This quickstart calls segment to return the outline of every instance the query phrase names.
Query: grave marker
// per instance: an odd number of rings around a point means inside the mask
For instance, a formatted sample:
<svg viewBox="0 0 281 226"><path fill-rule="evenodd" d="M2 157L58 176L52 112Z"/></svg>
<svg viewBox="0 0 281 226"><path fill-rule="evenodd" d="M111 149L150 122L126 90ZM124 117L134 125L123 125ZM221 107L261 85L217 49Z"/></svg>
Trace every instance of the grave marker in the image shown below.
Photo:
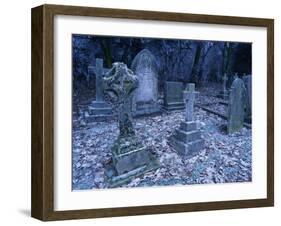
<svg viewBox="0 0 281 226"><path fill-rule="evenodd" d="M114 63L112 68L104 79L105 91L114 93L116 95L118 107L118 113L119 135L112 148L112 163L108 165L106 173L108 178L109 186L111 187L115 187L129 181L136 176L155 169L158 167L158 163L150 150L145 146L141 142L136 135L133 125L132 118L132 97L136 88L138 87L138 79L136 75L134 75L132 71L128 69L126 65L122 63Z"/></svg>
<svg viewBox="0 0 281 226"><path fill-rule="evenodd" d="M174 134L169 138L169 143L171 147L181 155L188 158L195 156L200 150L204 148L204 141L201 137L201 132L198 130L194 115L194 111L195 97L199 94L195 90L195 84L189 83L187 85L187 89L184 93L185 107L185 120L181 123L179 128L175 130Z"/></svg>
<svg viewBox="0 0 281 226"><path fill-rule="evenodd" d="M252 110L252 75L244 75L242 79L243 79L247 92L247 96L246 111L246 121L250 123L251 122Z"/></svg>
<svg viewBox="0 0 281 226"><path fill-rule="evenodd" d="M233 82L231 87L229 96L228 113L228 121L227 130L229 134L236 132L242 129L243 127L244 120L245 114L246 100L247 102L246 91L247 93L243 80L235 76L235 78Z"/></svg>
<svg viewBox="0 0 281 226"><path fill-rule="evenodd" d="M168 111L185 109L184 108L183 93L184 87L182 82L165 81L164 92L164 104L163 108Z"/></svg>
<svg viewBox="0 0 281 226"><path fill-rule="evenodd" d="M103 77L106 72L108 69L103 68L103 60L98 58L96 58L96 65L94 66L89 66L88 69L88 73L91 74L95 74L96 78L95 85L96 98L95 100L91 102L90 106L88 108L88 114L86 117L86 121L89 122L94 122L105 121L113 118L112 111L112 109L110 105L104 101L103 84Z"/></svg>
<svg viewBox="0 0 281 226"><path fill-rule="evenodd" d="M227 84L228 78L226 73L224 73L224 76L222 78L222 89L218 96L219 97L223 99L225 101L227 101L228 97Z"/></svg>
<svg viewBox="0 0 281 226"><path fill-rule="evenodd" d="M134 116L147 115L160 112L160 107L158 103L158 71L157 62L155 57L148 49L144 49L138 53L135 57L132 63L131 68L139 79L139 87L137 88L133 98L133 103L132 108Z"/></svg>

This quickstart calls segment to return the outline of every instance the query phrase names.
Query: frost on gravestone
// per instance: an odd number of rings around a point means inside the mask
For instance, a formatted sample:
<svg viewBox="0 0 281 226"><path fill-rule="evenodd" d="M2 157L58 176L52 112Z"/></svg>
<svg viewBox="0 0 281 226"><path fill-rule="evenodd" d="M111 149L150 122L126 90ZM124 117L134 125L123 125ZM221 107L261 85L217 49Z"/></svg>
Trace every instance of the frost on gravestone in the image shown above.
<svg viewBox="0 0 281 226"><path fill-rule="evenodd" d="M118 113L119 135L112 148L112 161L107 167L106 173L110 187L115 187L120 185L129 181L134 177L155 169L158 168L158 163L155 158L150 149L143 145L136 135L133 125L132 116L132 96L135 90L138 86L138 79L126 65L122 63L114 63L112 68L104 78L104 86L105 92L113 93L116 96L118 108Z"/></svg>
<svg viewBox="0 0 281 226"><path fill-rule="evenodd" d="M181 155L188 158L195 156L198 152L204 148L204 141L201 137L201 133L197 126L194 115L194 107L195 99L198 94L195 90L195 84L189 83L184 93L185 107L185 120L181 122L180 126L169 139L169 145L176 151Z"/></svg>
<svg viewBox="0 0 281 226"><path fill-rule="evenodd" d="M139 85L133 97L133 101L132 105L133 115L137 116L140 115L147 115L160 112L160 108L158 102L158 71L157 62L155 57L148 49L144 49L138 53L135 57L132 62L131 68L137 76L139 81Z"/></svg>
<svg viewBox="0 0 281 226"><path fill-rule="evenodd" d="M228 112L228 121L227 130L229 134L232 133L236 132L242 129L243 127L244 120L245 114L245 110L247 98L246 89L243 80L235 76L234 80L231 86L229 97Z"/></svg>

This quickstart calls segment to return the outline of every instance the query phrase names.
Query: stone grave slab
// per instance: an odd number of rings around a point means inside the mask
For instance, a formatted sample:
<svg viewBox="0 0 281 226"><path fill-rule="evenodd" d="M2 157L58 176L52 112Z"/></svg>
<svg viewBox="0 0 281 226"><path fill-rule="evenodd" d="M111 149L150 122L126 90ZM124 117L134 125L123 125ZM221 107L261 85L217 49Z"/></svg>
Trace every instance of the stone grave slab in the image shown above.
<svg viewBox="0 0 281 226"><path fill-rule="evenodd" d="M185 109L184 108L183 94L184 86L182 82L180 82L166 81L165 83L164 90L164 104L163 109L169 111Z"/></svg>

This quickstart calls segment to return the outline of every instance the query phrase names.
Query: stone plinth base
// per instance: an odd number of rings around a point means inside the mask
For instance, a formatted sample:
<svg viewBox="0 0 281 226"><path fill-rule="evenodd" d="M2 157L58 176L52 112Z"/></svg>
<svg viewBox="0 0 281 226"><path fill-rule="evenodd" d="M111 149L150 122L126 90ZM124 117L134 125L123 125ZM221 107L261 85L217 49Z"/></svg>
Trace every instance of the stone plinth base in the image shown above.
<svg viewBox="0 0 281 226"><path fill-rule="evenodd" d="M135 177L143 174L149 171L157 169L159 166L159 164L155 157L150 150L139 142L135 136L124 138L119 138L115 143L112 149L112 161L107 167L106 171L107 179L109 187L116 187L128 182Z"/></svg>
<svg viewBox="0 0 281 226"><path fill-rule="evenodd" d="M98 122L105 121L113 119L112 109L110 105L104 101L93 101L89 107L88 110L88 115L85 116L87 122Z"/></svg>
<svg viewBox="0 0 281 226"><path fill-rule="evenodd" d="M180 126L175 132L169 139L169 145L176 151L181 155L188 158L195 156L198 152L204 148L204 141L201 137L201 133L197 128L197 123L193 121L189 122L184 122L186 121L182 122Z"/></svg>
<svg viewBox="0 0 281 226"><path fill-rule="evenodd" d="M133 117L143 116L148 115L160 114L161 113L161 109L159 105L155 103L136 103L136 106L132 113Z"/></svg>
<svg viewBox="0 0 281 226"><path fill-rule="evenodd" d="M180 110L184 109L185 107L184 102L169 102L171 103L167 103L163 105L163 109L167 111Z"/></svg>

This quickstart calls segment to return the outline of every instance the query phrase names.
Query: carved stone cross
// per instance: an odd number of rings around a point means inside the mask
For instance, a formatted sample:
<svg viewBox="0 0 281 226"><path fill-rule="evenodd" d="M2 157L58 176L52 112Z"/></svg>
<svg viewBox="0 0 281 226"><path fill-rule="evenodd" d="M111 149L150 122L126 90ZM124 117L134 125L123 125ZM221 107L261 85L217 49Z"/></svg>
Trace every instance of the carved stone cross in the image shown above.
<svg viewBox="0 0 281 226"><path fill-rule="evenodd" d="M118 105L118 116L119 128L120 132L119 137L127 137L135 135L135 134L132 122L132 95L135 90L138 86L138 79L131 70L127 68L127 66L123 63L116 62L110 70L103 79L104 81L104 86L105 92L111 92L117 97Z"/></svg>
<svg viewBox="0 0 281 226"><path fill-rule="evenodd" d="M185 120L188 121L194 121L194 108L195 98L197 94L198 96L198 92L195 91L195 84L193 83L188 83L185 91L184 92L184 98L185 102L186 114Z"/></svg>
<svg viewBox="0 0 281 226"><path fill-rule="evenodd" d="M97 58L96 57L96 62L95 66L88 66L88 74L90 74L94 73L96 76L95 86L96 90L96 101L104 101L103 88L103 76L106 71L108 71L108 69L103 68L103 59Z"/></svg>

